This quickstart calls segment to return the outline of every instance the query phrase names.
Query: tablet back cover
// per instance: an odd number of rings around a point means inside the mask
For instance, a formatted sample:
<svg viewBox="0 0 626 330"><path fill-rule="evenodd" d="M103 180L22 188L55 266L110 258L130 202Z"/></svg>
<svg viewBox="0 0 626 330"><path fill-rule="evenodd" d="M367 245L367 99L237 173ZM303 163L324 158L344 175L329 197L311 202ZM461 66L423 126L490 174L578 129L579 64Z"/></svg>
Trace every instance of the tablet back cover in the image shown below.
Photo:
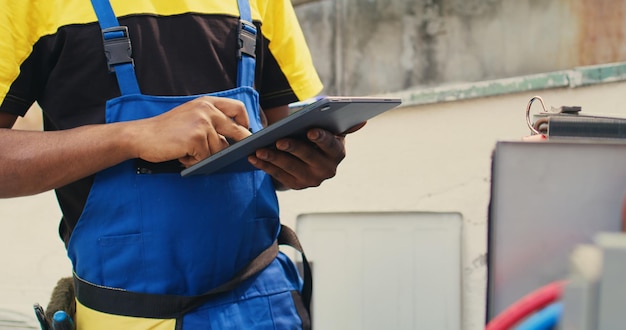
<svg viewBox="0 0 626 330"><path fill-rule="evenodd" d="M246 158L260 148L271 146L280 138L291 137L305 139L307 131L312 128L322 128L335 133L341 133L355 125L368 120L384 112L396 107L401 103L401 99L379 98L337 97L326 97L300 110L215 154L189 168L182 171L182 176L233 172L254 169L252 165L248 163Z"/></svg>

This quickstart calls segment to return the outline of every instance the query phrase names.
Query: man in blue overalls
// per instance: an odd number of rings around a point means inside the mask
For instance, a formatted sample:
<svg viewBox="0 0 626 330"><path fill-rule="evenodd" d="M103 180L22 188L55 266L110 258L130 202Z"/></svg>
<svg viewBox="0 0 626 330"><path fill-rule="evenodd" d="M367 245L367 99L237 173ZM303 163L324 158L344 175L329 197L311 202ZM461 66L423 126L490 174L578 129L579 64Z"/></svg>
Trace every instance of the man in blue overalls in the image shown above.
<svg viewBox="0 0 626 330"><path fill-rule="evenodd" d="M20 196L55 189L64 215L60 230L72 261L77 299L76 321L79 329L152 329L299 328L308 326L308 314L300 296L303 284L292 262L277 250L277 242L292 236L280 224L275 187L298 189L314 186L331 177L345 155L343 138L315 128L308 132L308 141L288 139L277 141L275 149L260 149L247 160L258 169L199 177L181 178L179 171L228 146L227 139L238 140L287 115L287 103L313 96L321 87L288 0L212 1L189 0L173 1L78 1L16 2L0 0L9 18L0 31L16 32L0 42L0 97L0 127L10 128L18 115L23 115L33 101L38 101L44 111L46 132L21 132L0 128L0 197Z"/></svg>

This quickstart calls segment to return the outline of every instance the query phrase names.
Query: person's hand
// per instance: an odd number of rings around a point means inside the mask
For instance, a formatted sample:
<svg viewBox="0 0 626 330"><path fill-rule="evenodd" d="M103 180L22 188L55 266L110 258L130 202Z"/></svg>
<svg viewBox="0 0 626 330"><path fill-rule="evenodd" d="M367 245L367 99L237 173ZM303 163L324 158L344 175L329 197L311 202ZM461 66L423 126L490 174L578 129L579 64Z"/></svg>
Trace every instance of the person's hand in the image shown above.
<svg viewBox="0 0 626 330"><path fill-rule="evenodd" d="M135 144L137 157L151 162L159 162L177 159L185 166L190 166L223 149L229 145L226 138L238 141L250 135L248 130L249 120L245 107L242 102L227 98L205 96L186 103L158 116L134 122L137 133Z"/></svg>
<svg viewBox="0 0 626 330"><path fill-rule="evenodd" d="M325 130L316 128L308 131L307 136L309 141L287 138L276 141L275 148L261 148L248 158L249 162L259 169L263 170L273 177L277 185L277 189L301 189L318 186L324 181L335 176L338 165L345 157L345 135L356 131L363 127L365 122L355 126L341 134L335 135Z"/></svg>

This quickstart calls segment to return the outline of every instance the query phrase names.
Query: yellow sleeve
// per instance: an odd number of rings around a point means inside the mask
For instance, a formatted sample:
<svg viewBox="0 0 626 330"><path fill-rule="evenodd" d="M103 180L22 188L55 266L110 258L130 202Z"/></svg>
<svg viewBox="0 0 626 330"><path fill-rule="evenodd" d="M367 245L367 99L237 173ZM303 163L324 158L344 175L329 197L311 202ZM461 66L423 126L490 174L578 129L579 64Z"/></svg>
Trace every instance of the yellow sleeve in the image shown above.
<svg viewBox="0 0 626 330"><path fill-rule="evenodd" d="M32 1L24 1L0 0L0 37L0 100L4 100L13 81L18 77L21 65L31 52L34 44L38 39L37 28L37 11Z"/></svg>
<svg viewBox="0 0 626 330"><path fill-rule="evenodd" d="M323 86L315 69L311 55L290 0L259 0L257 3L259 12L262 18L262 30L264 35L269 41L269 49L281 68L288 82L298 99L303 100L315 96L322 90Z"/></svg>

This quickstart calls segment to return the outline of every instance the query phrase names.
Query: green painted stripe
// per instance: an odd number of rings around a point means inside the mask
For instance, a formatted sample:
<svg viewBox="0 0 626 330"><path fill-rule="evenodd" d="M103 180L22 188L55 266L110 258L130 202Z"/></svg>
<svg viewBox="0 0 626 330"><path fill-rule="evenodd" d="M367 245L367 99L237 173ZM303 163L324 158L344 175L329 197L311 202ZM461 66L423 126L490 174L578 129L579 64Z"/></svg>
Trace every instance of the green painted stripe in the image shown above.
<svg viewBox="0 0 626 330"><path fill-rule="evenodd" d="M509 78L451 85L405 91L391 94L395 97L400 97L404 100L402 106L406 106L463 100L507 94L566 87L573 88L585 86L626 80L626 62L579 67L569 70L557 71Z"/></svg>
<svg viewBox="0 0 626 330"><path fill-rule="evenodd" d="M573 70L581 75L581 79L576 86L583 86L604 83L620 81L626 80L626 63L614 63L612 64L607 64L583 67L577 68Z"/></svg>

